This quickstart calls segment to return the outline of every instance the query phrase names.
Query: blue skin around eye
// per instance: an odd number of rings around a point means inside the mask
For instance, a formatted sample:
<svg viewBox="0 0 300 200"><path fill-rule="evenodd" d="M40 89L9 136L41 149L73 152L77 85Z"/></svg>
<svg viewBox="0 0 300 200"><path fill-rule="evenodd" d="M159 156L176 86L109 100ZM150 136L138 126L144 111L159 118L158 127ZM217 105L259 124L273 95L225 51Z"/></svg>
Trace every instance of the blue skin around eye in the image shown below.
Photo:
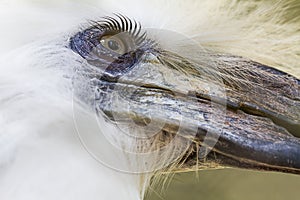
<svg viewBox="0 0 300 200"><path fill-rule="evenodd" d="M76 35L71 38L70 44L70 48L81 56L86 59L87 58L89 57L91 52L94 47L95 49L95 41L93 41L93 38L98 36L95 31L87 30L85 30L85 31L77 33ZM98 35L99 38L101 35L101 33L99 33Z"/></svg>
<svg viewBox="0 0 300 200"><path fill-rule="evenodd" d="M98 29L88 29L81 32L79 32L70 39L70 48L75 52L88 61L88 63L94 66L104 69L105 74L110 74L108 75L117 78L121 76L129 70L133 68L139 61L145 51L143 49L145 48L135 48L135 50L127 53L123 55L120 55L107 49L100 44L99 39L105 33Z"/></svg>

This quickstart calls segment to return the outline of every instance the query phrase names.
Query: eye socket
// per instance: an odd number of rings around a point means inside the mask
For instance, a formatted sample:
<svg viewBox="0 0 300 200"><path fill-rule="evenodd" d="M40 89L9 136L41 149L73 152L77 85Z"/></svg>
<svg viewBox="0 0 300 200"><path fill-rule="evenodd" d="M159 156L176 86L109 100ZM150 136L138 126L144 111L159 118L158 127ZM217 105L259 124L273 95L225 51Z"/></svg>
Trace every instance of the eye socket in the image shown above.
<svg viewBox="0 0 300 200"><path fill-rule="evenodd" d="M107 49L118 54L122 55L128 52L129 50L128 45L128 41L124 41L124 38L120 37L122 36L118 34L119 35L106 35L101 37L100 40L101 45Z"/></svg>

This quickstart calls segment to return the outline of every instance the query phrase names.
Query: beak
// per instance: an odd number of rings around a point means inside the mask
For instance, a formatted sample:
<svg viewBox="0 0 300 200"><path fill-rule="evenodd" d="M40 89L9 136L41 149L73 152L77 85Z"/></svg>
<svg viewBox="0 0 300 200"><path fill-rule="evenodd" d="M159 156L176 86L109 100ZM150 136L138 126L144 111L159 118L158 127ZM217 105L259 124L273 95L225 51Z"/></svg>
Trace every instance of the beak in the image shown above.
<svg viewBox="0 0 300 200"><path fill-rule="evenodd" d="M226 85L227 104L226 115L221 133L216 135L214 131L209 135L207 129L199 128L196 136L198 143L210 152L203 157L197 153L197 158L188 159L189 166L197 160L204 165L210 162L210 166L244 168L256 170L275 171L283 172L287 173L300 174L300 81L290 75L265 65L251 61L246 61L242 58L224 56L226 60L232 59L237 61L236 69L247 72L243 74L238 74L238 71L230 72L230 77L226 77L232 65L231 63L218 68L221 73L222 79ZM198 98L208 96L205 94L197 94ZM218 103L219 97L209 99ZM192 159L194 162L189 163Z"/></svg>
<svg viewBox="0 0 300 200"><path fill-rule="evenodd" d="M178 170L191 170L196 169L200 161L201 166L219 167L226 166L259 170L266 170L300 174L300 80L290 75L259 63L239 57L204 51L185 51L170 49L156 47L145 50L138 63L120 77L115 77L107 71L101 71L102 77L97 76L91 77L91 80L98 80L91 83L97 90L95 102L91 103L96 107L97 112L106 117L109 122L116 124L135 124L135 130L130 132L144 133L146 139L150 139L149 130L158 130L160 147L163 138L165 142L176 137L173 135L180 135L176 142L186 145L185 140L191 141L181 158L181 164ZM155 139L146 144L155 144ZM139 147L144 148L145 140ZM99 72L93 72L91 76Z"/></svg>
<svg viewBox="0 0 300 200"><path fill-rule="evenodd" d="M187 159L185 167L189 168L196 165L199 166L195 161L199 162L203 165L207 165L215 167L224 167L224 166L257 170L274 171L297 174L300 174L300 81L296 78L290 75L265 65L237 57L229 56L219 57L219 61L224 64L224 60L233 60L237 64L227 63L218 68L219 71L226 88L227 102L226 115L224 121L224 125L221 132L217 133L213 130L208 134L209 129L198 127L196 138L197 143L209 152L202 155L198 152ZM221 101L219 97L208 98L211 102L220 103ZM198 93L197 98L205 98L208 94ZM231 71L232 66L236 71Z"/></svg>

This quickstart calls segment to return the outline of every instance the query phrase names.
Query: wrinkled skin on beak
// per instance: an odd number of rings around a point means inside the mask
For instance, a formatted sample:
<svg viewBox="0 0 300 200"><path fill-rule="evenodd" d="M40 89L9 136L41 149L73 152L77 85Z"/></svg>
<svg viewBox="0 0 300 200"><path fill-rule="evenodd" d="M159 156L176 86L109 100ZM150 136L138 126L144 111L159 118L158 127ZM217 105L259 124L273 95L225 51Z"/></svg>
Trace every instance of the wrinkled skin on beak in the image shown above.
<svg viewBox="0 0 300 200"><path fill-rule="evenodd" d="M179 45L175 48L156 42L158 43L144 50L138 60L129 70L118 76L103 69L92 67L84 71L92 86L85 89L96 95L94 101L84 100L94 106L99 115L104 115L109 123L122 124L137 124L136 128L150 138L152 129L160 129L159 134L172 135L179 135L183 140L191 140L190 153L179 170L190 170L200 163L205 164L210 163L212 167L229 166L234 167L277 171L300 174L300 81L290 75L259 63L236 56L216 53L202 49L193 50L194 46L190 44L184 45ZM207 152L203 157L198 154L201 147L206 148Z"/></svg>

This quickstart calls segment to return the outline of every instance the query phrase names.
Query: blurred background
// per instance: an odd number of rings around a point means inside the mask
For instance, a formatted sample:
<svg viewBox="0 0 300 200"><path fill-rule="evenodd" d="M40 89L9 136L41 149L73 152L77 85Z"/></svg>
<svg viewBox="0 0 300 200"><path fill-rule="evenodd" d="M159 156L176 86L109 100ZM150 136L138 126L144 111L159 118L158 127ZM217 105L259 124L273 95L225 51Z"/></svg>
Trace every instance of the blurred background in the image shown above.
<svg viewBox="0 0 300 200"><path fill-rule="evenodd" d="M300 177L295 175L270 172L256 172L247 170L231 169L222 169L218 170L209 170L199 171L197 176L196 172L177 173L172 180L169 186L164 192L159 192L159 188L151 188L147 197L146 200L184 200L182 199L191 200L270 200L268 199L277 200L296 200L300 199Z"/></svg>

